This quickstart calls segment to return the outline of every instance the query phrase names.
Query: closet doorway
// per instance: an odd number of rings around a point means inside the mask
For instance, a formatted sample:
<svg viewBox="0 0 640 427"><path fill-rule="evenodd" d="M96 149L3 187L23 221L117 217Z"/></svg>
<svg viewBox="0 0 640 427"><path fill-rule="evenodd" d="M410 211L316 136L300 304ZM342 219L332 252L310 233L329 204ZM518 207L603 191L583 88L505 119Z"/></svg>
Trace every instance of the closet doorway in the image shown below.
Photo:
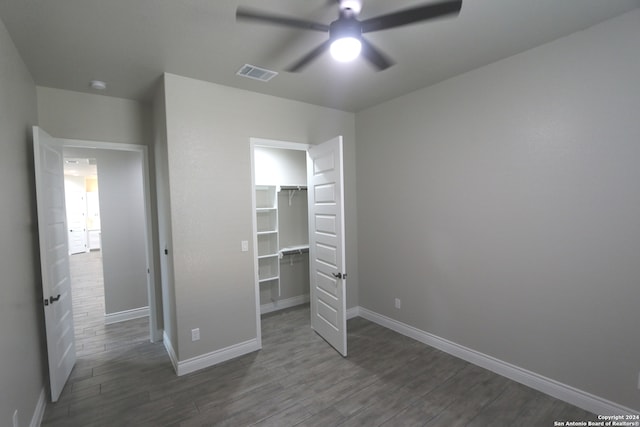
<svg viewBox="0 0 640 427"><path fill-rule="evenodd" d="M261 347L261 315L266 313L310 302L310 326L342 355L346 357L346 287L344 224L342 137L337 137L322 144L314 145L250 138L252 181L253 233L257 333L258 341Z"/></svg>

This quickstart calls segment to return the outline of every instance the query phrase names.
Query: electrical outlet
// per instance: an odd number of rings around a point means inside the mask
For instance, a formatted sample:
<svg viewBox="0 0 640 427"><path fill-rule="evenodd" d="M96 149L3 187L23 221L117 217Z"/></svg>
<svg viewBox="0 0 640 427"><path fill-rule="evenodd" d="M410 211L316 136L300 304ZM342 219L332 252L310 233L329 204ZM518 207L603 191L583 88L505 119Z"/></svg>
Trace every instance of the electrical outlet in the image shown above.
<svg viewBox="0 0 640 427"><path fill-rule="evenodd" d="M16 409L13 414L13 419L12 417L13 423L13 427L19 427L18 416L18 410Z"/></svg>
<svg viewBox="0 0 640 427"><path fill-rule="evenodd" d="M248 241L244 240L242 241L241 242L241 251L244 252L248 252L249 248L248 243Z"/></svg>
<svg viewBox="0 0 640 427"><path fill-rule="evenodd" d="M395 308L397 309L401 309L401 300L399 298L395 298Z"/></svg>
<svg viewBox="0 0 640 427"><path fill-rule="evenodd" d="M200 332L199 328L191 329L192 341L196 341L200 340Z"/></svg>

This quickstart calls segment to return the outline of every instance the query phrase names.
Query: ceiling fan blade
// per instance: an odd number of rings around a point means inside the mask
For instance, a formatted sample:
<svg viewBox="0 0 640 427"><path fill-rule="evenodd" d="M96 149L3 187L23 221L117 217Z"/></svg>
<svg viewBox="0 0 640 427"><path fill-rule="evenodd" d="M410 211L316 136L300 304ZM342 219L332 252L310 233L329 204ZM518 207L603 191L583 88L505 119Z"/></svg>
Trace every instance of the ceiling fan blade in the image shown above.
<svg viewBox="0 0 640 427"><path fill-rule="evenodd" d="M298 61L286 69L286 71L291 72L298 72L310 62L329 49L330 43L331 45L331 40L328 40L323 43L314 49Z"/></svg>
<svg viewBox="0 0 640 427"><path fill-rule="evenodd" d="M329 26L324 24L278 15L248 9L239 7L236 12L236 20L246 20L257 21L270 24L301 29L325 32L329 32Z"/></svg>
<svg viewBox="0 0 640 427"><path fill-rule="evenodd" d="M448 15L457 14L460 12L462 5L462 0L453 0L432 4L424 5L376 17L361 21L362 27L362 33L372 32L410 24L426 20L433 19Z"/></svg>
<svg viewBox="0 0 640 427"><path fill-rule="evenodd" d="M380 71L384 70L394 65L394 62L387 56L365 39L361 38L362 47L361 54Z"/></svg>

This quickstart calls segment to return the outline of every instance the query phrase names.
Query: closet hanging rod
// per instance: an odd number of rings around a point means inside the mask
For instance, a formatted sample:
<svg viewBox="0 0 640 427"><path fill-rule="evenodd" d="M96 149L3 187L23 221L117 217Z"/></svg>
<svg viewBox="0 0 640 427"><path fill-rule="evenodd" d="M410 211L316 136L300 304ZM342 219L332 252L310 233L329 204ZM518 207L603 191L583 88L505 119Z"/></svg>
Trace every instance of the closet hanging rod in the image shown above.
<svg viewBox="0 0 640 427"><path fill-rule="evenodd" d="M294 191L305 191L307 190L307 186L281 186L280 189L280 191L289 190Z"/></svg>
<svg viewBox="0 0 640 427"><path fill-rule="evenodd" d="M302 245L296 247L284 248L279 251L280 253L280 258L287 255L291 255L307 253L309 252L309 248L308 245Z"/></svg>

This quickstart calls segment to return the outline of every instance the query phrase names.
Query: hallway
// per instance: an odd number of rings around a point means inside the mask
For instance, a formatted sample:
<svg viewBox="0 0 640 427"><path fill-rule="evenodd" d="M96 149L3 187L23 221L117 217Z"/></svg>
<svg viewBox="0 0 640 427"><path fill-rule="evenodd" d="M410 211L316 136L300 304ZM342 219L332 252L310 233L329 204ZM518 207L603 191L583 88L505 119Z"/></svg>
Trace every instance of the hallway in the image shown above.
<svg viewBox="0 0 640 427"><path fill-rule="evenodd" d="M149 342L148 317L129 322L125 322L118 328L119 324L105 325L104 320L105 309L101 251L70 255L70 266L72 281L72 294L76 349L77 355L79 359L85 356L92 355L118 347L125 346L141 342ZM133 329L132 325L140 326Z"/></svg>

